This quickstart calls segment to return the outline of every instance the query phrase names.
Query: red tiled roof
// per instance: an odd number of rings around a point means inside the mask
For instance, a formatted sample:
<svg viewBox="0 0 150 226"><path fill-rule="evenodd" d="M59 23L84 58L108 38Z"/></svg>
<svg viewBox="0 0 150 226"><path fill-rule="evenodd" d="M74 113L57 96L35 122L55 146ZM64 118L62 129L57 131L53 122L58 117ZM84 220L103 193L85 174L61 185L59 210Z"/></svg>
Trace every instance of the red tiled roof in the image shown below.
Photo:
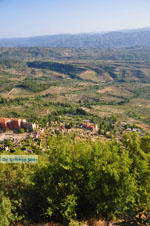
<svg viewBox="0 0 150 226"><path fill-rule="evenodd" d="M20 119L16 118L11 119L14 121L20 121Z"/></svg>
<svg viewBox="0 0 150 226"><path fill-rule="evenodd" d="M7 118L0 118L0 122L2 123L6 123L11 119Z"/></svg>

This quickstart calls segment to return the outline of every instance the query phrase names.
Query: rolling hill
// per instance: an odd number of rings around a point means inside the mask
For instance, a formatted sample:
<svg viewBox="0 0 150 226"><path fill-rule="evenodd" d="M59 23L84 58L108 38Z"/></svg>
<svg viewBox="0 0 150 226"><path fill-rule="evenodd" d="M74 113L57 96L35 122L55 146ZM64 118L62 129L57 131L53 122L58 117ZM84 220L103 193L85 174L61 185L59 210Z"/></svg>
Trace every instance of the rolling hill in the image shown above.
<svg viewBox="0 0 150 226"><path fill-rule="evenodd" d="M25 38L12 38L0 39L0 47L47 47L68 48L79 48L77 47L86 48L117 48L138 47L149 47L150 45L150 28L146 28L144 29L128 30L118 31L103 33L98 33L76 34L65 34L55 35L41 36Z"/></svg>

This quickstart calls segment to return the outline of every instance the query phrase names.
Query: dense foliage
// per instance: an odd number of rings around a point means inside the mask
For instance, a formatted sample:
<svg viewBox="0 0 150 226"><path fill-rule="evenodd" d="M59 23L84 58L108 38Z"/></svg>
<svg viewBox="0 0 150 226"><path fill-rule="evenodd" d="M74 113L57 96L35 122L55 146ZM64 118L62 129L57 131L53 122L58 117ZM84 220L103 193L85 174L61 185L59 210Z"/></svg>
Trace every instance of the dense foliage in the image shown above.
<svg viewBox="0 0 150 226"><path fill-rule="evenodd" d="M123 145L115 141L103 143L100 140L94 143L90 141L74 141L73 136L63 137L62 135L47 137L46 141L49 147L44 153L39 154L39 165L1 164L0 171L0 188L1 192L0 197L0 216L1 222L4 222L3 226L8 225L12 222L17 222L25 220L29 222L56 221L67 223L72 219L86 219L92 217L100 217L107 218L121 217L124 211L127 211L129 206L137 210L148 210L150 203L150 156L149 152L150 140L148 136L141 138L136 134L124 135ZM19 147L15 153L22 153Z"/></svg>

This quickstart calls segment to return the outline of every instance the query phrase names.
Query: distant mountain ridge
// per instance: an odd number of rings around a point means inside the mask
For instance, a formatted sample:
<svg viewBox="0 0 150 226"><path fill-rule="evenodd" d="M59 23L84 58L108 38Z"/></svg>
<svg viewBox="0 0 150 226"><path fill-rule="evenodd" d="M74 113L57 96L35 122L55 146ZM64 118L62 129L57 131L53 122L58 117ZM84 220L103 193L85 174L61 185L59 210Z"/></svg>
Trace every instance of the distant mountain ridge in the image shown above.
<svg viewBox="0 0 150 226"><path fill-rule="evenodd" d="M141 29L129 30L116 31L108 32L96 33L74 34L66 34L54 35L40 36L25 38L1 38L0 41L0 47L47 47L68 48L80 48L78 47L85 48L119 48L140 47L150 47L150 28L145 28Z"/></svg>

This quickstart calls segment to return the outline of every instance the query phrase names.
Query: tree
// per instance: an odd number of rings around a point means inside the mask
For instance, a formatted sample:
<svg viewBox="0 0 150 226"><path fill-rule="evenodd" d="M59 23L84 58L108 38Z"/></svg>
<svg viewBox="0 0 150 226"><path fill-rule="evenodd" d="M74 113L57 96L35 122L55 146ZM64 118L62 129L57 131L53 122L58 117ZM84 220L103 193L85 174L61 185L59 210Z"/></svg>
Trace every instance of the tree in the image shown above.
<svg viewBox="0 0 150 226"><path fill-rule="evenodd" d="M11 224L15 224L15 222L19 222L22 218L23 217L19 217L16 211L16 208L15 207L10 200L8 196L7 198L1 191L0 196L0 226L10 226Z"/></svg>

